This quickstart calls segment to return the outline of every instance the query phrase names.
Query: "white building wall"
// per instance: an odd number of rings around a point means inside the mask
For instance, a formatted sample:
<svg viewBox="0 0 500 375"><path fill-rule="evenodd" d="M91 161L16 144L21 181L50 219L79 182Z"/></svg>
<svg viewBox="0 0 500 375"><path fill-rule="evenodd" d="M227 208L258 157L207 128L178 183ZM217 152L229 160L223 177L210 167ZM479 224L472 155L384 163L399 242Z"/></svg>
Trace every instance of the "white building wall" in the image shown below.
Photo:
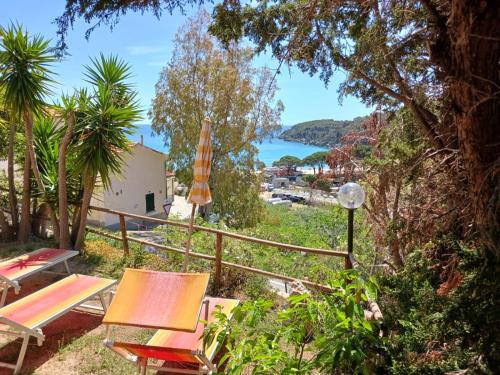
<svg viewBox="0 0 500 375"><path fill-rule="evenodd" d="M163 206L166 196L166 187L165 164L167 159L167 155L144 146L140 144L134 144L132 153L125 157L125 165L121 176L111 176L111 187L106 191L97 191L92 200L92 205L104 207L111 209L147 216L160 216L164 213ZM89 221L106 226L113 226L118 225L119 221L118 216L95 211L89 216ZM154 193L155 210L151 212L146 213L146 194ZM128 221L134 221L132 218Z"/></svg>

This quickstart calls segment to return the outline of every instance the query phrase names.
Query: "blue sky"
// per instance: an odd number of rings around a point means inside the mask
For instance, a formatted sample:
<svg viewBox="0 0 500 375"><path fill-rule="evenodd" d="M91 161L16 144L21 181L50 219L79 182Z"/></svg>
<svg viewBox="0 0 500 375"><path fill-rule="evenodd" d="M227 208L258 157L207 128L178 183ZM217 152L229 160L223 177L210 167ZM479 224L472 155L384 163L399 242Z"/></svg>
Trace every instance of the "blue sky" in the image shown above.
<svg viewBox="0 0 500 375"><path fill-rule="evenodd" d="M57 74L56 80L61 84L53 90L58 94L82 86L83 76L82 66L89 63L89 58L96 56L101 52L108 54L116 54L130 64L134 75L133 80L136 84L142 106L147 112L154 94L154 87L162 68L170 58L173 47L173 39L178 28L186 21L187 17L177 12L170 16L166 12L160 20L149 14L131 13L121 17L120 21L111 32L108 27L103 26L95 30L87 41L84 36L87 25L80 19L68 36L69 51L70 55L61 62L55 63L54 70ZM277 96L285 105L282 121L284 125L292 125L299 122L325 118L344 119L351 119L358 116L367 114L371 111L355 98L349 97L344 99L342 105L338 104L337 86L344 78L344 74L338 72L327 89L317 76L311 77L294 68L289 73L288 69L282 69L282 74L278 76L278 85L280 89ZM40 33L55 42L57 26L52 21L64 11L65 0L42 1L38 0L1 1L0 10L0 24L5 27L12 21L20 23L32 33ZM256 66L266 65L273 69L277 68L277 61L265 55L258 57L255 61ZM188 10L188 16L197 10Z"/></svg>

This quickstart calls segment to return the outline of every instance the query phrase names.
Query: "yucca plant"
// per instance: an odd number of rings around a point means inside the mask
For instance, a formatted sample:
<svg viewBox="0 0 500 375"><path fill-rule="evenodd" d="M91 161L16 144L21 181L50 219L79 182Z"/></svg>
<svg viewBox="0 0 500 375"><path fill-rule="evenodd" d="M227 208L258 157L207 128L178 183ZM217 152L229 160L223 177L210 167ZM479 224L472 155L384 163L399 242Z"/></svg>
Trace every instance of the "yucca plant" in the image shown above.
<svg viewBox="0 0 500 375"><path fill-rule="evenodd" d="M78 94L73 95L62 95L62 103L58 108L60 117L64 124L62 128L63 134L60 143L58 161L58 168L59 184L58 188L59 222L59 248L69 249L71 245L69 226L68 186L67 181L72 175L67 173L67 154L73 139L77 113L78 109ZM74 191L74 186L71 187Z"/></svg>
<svg viewBox="0 0 500 375"><path fill-rule="evenodd" d="M0 87L0 156L4 157L4 156L8 154L10 150L10 135L7 110L3 104L4 102L3 90ZM9 239L12 235L14 231L14 225L10 226L2 208L4 202L0 201L0 238L4 240ZM9 207L13 216L13 224L17 222L14 217L14 213L12 210L12 201L9 195Z"/></svg>
<svg viewBox="0 0 500 375"><path fill-rule="evenodd" d="M100 59L93 59L91 66L86 66L86 77L92 88L89 93L82 92L79 98L79 114L75 130L78 141L75 147L77 155L75 165L82 177L83 191L77 237L75 243L75 249L81 249L84 240L88 209L96 181L99 176L105 189L110 185L111 175L121 173L125 155L130 149L130 142L126 136L133 134L135 128L134 123L141 118L139 106L135 94L127 80L130 76L130 70L129 66L115 57L106 57L101 54Z"/></svg>
<svg viewBox="0 0 500 375"><path fill-rule="evenodd" d="M18 235L19 240L26 241L29 235L29 212L30 198L29 194L30 164L39 190L43 192L45 188L37 165L33 142L33 118L44 111L45 105L45 98L50 92L50 85L52 84L50 64L56 59L49 46L49 42L39 35L32 36L19 25L12 24L6 29L0 26L0 86L4 91L4 104L12 115L23 120L27 145L23 189L23 201L20 231ZM58 233L57 222L54 222L55 232Z"/></svg>
<svg viewBox="0 0 500 375"><path fill-rule="evenodd" d="M45 190L41 191L37 188L35 191L37 197L43 201L48 203L53 207L57 207L57 198L58 176L57 165L59 150L59 144L61 137L61 130L57 128L53 119L50 117L35 117L33 131L33 143L36 150L36 155L37 165Z"/></svg>
<svg viewBox="0 0 500 375"><path fill-rule="evenodd" d="M54 212L57 212L59 207L59 193L61 189L61 182L67 186L66 192L67 200L72 203L77 201L79 196L80 186L80 178L74 166L73 156L68 164L67 172L62 179L59 173L59 160L61 152L61 144L66 131L65 127L58 125L58 119L48 116L35 118L33 133L38 166L45 189L44 193L37 190L37 196L44 202L50 204Z"/></svg>

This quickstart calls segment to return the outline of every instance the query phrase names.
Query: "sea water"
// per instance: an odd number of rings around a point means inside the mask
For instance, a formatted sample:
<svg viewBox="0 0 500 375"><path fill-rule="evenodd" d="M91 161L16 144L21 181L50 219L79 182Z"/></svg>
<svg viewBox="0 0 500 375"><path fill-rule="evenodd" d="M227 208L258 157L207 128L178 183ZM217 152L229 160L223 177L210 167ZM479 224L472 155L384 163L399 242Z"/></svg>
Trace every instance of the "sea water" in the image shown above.
<svg viewBox="0 0 500 375"><path fill-rule="evenodd" d="M278 160L285 155L289 155L297 157L301 159L315 152L328 150L324 148L295 142L288 142L276 137L274 138L267 139L261 143L256 143L258 150L258 159L266 164L266 166L271 166L273 162ZM135 142L140 142L141 134L143 137L145 146L147 146L162 152L168 153L168 147L164 145L163 136L153 135L150 125L139 125L135 134L130 137L131 140ZM288 127L283 127L283 131L287 129Z"/></svg>

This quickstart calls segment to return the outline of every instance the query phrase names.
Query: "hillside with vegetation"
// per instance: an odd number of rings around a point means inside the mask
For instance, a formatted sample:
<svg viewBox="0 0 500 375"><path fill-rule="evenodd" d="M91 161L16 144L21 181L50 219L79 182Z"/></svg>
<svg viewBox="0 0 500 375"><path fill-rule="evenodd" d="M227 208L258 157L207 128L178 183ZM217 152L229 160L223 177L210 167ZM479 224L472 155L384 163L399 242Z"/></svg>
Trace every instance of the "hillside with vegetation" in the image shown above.
<svg viewBox="0 0 500 375"><path fill-rule="evenodd" d="M279 137L280 139L323 147L331 147L341 143L341 138L347 133L361 130L363 121L368 117L357 117L352 120L340 120L326 119L309 121L300 123L293 126L289 129L283 132Z"/></svg>

